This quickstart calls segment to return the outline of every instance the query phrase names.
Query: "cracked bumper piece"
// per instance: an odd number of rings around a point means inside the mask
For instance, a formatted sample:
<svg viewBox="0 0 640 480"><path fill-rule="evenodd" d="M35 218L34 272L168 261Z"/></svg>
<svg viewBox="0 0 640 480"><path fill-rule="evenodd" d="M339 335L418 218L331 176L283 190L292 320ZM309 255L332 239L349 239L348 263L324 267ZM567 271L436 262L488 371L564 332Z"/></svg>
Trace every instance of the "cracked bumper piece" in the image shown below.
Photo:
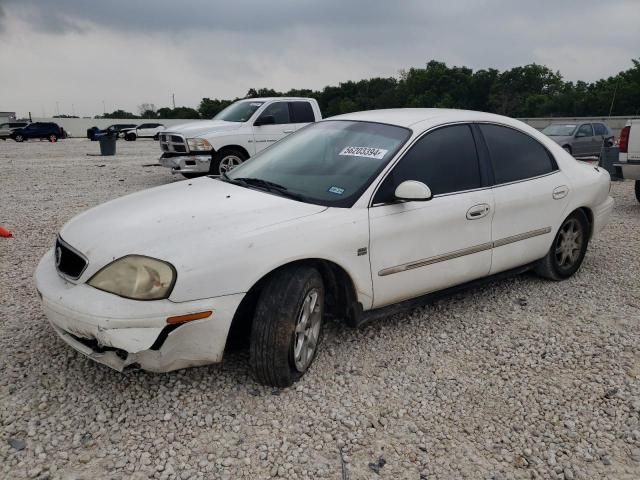
<svg viewBox="0 0 640 480"><path fill-rule="evenodd" d="M611 197L607 197L607 199L599 205L593 210L593 234L596 235L600 233L608 223L612 212L614 207L614 199Z"/></svg>
<svg viewBox="0 0 640 480"><path fill-rule="evenodd" d="M172 173L208 173L209 171L211 160L211 154L175 156L166 156L163 154L159 159L159 163L164 167L171 169Z"/></svg>
<svg viewBox="0 0 640 480"><path fill-rule="evenodd" d="M232 317L245 294L238 294L201 300L177 303L169 300L143 301L130 300L98 290L83 283L75 284L63 279L55 270L53 255L51 250L42 259L35 273L36 288L41 296L43 309L49 321L60 338L77 351L97 362L120 371L133 366L154 372L165 372L189 367L221 362ZM167 325L166 318L211 310L213 314L209 317L181 324Z"/></svg>

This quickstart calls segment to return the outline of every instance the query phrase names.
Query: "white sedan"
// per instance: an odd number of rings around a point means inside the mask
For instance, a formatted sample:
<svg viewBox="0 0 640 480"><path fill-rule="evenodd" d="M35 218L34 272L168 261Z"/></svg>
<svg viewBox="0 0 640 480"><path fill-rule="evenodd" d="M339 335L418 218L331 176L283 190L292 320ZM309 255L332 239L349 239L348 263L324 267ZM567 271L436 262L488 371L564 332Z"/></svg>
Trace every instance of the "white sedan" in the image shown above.
<svg viewBox="0 0 640 480"><path fill-rule="evenodd" d="M42 258L34 278L50 323L65 342L94 360L119 370L134 367L160 372L221 361L228 336L243 336L249 340L251 367L258 381L275 386L289 386L307 371L317 353L323 319L330 315L355 326L370 318L429 300L437 293L490 278L529 269L556 281L572 276L581 265L590 239L606 225L613 206L608 172L577 161L551 139L517 120L479 112L430 109L398 109L347 114L315 123L285 138L221 178L205 177L154 188L111 201L75 217L62 228L54 248Z"/></svg>

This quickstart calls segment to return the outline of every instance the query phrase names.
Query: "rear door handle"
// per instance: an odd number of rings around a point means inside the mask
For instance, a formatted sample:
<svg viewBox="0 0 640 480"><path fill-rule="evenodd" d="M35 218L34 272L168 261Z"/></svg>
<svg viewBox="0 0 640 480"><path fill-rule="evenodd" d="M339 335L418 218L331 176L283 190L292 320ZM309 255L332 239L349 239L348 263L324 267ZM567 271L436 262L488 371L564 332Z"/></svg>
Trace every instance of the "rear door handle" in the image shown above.
<svg viewBox="0 0 640 480"><path fill-rule="evenodd" d="M553 199L558 200L563 198L566 197L569 191L569 187L565 185L564 185L556 187L553 191L552 194Z"/></svg>
<svg viewBox="0 0 640 480"><path fill-rule="evenodd" d="M284 130L283 133L289 134L294 132L294 130L292 129L290 130Z"/></svg>
<svg viewBox="0 0 640 480"><path fill-rule="evenodd" d="M469 220L474 220L479 219L484 217L488 214L490 210L490 206L485 203L480 204L470 207L466 214L466 218Z"/></svg>

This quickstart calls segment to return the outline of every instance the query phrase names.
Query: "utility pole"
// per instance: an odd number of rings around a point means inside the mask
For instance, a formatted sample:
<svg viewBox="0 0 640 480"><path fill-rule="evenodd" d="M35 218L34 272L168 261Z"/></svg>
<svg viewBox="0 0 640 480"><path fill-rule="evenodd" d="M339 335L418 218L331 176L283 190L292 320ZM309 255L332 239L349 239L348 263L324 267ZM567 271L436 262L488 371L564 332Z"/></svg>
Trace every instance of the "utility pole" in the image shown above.
<svg viewBox="0 0 640 480"><path fill-rule="evenodd" d="M175 109L175 95L176 94L172 93L172 101L173 109Z"/></svg>
<svg viewBox="0 0 640 480"><path fill-rule="evenodd" d="M618 79L615 86L613 96L610 107L609 114L609 119L611 116L614 105L616 95L620 79L619 77Z"/></svg>

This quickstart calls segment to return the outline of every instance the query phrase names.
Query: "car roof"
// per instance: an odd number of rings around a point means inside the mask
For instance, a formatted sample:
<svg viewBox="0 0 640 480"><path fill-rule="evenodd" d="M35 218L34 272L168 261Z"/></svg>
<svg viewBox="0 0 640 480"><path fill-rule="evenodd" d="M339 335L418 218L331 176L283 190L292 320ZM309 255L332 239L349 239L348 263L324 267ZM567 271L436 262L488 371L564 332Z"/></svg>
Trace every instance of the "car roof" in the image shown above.
<svg viewBox="0 0 640 480"><path fill-rule="evenodd" d="M315 100L308 97L258 97L256 98L249 98L238 100L241 101L266 102L275 100L286 101L296 101L305 100L303 101Z"/></svg>
<svg viewBox="0 0 640 480"><path fill-rule="evenodd" d="M454 109L422 108L399 108L397 109L387 109L357 112L340 115L324 119L323 121L332 120L345 120L366 121L389 124L404 127L408 127L423 122L437 124L460 121L489 121L506 124L512 124L521 123L511 118L484 112Z"/></svg>

